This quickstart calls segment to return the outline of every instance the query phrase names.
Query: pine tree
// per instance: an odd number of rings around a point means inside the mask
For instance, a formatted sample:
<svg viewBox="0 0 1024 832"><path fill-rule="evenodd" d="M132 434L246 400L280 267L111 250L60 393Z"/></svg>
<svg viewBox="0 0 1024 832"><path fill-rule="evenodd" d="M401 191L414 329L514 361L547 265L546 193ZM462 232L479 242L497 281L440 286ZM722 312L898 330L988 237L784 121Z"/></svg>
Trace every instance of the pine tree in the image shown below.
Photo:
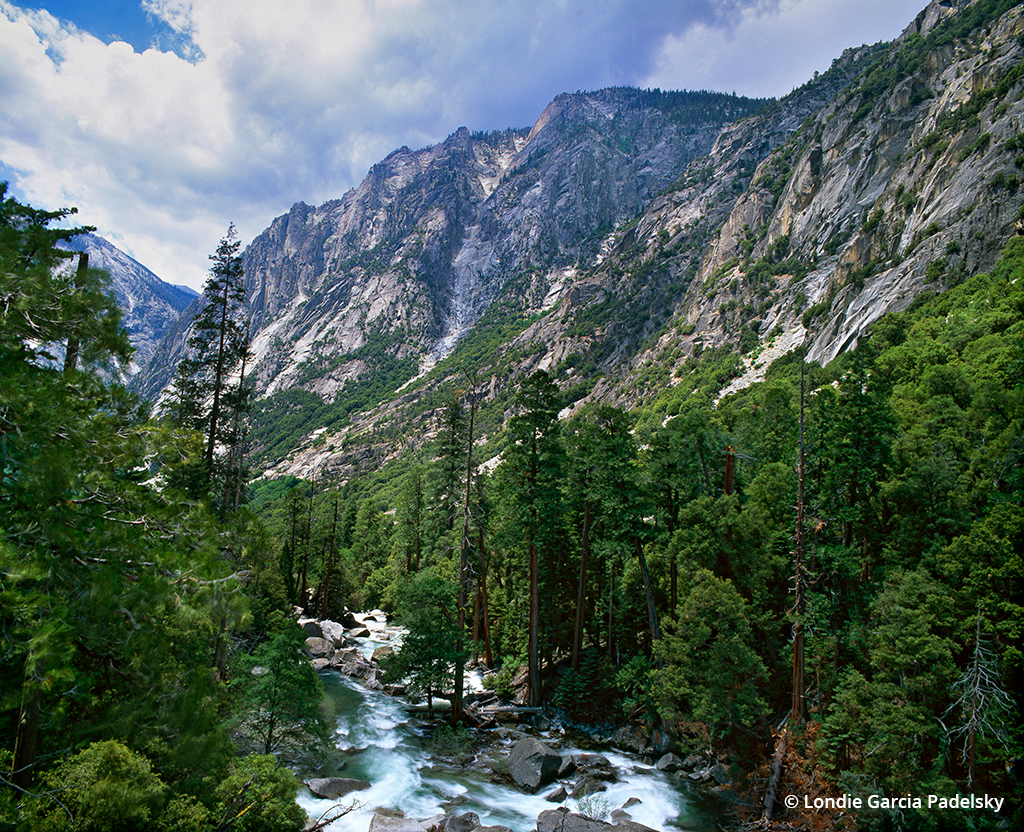
<svg viewBox="0 0 1024 832"><path fill-rule="evenodd" d="M509 421L508 429L510 440L501 469L500 482L502 487L504 509L502 517L503 535L510 545L523 550L519 553L528 563L529 616L527 657L528 665L527 704L540 704L541 689L540 672L542 628L549 653L554 633L554 614L560 605L554 602L559 589L558 568L563 561L564 523L562 489L566 466L558 419L560 404L558 389L547 373L539 370L522 382L516 397L516 413ZM543 595L545 614L541 621L541 599Z"/></svg>
<svg viewBox="0 0 1024 832"><path fill-rule="evenodd" d="M54 246L84 230L58 231L46 227L71 212L42 212L6 199L0 186L0 556L0 605L7 649L0 658L0 677L14 682L0 704L0 719L12 729L5 734L14 741L14 780L24 789L36 775L40 759L50 759L59 747L83 745L99 737L146 737L167 769L191 768L199 757L217 759L220 732L215 708L205 706L218 695L209 663L215 638L212 614L227 620L225 608L237 604L237 594L217 589L238 579L224 574L204 538L209 529L202 511L187 516L163 493L147 486L156 432L146 418L147 408L100 370L128 359L131 349L112 296L103 290L102 274L90 268L80 272L61 267L65 258ZM52 354L77 338L77 357L59 369Z"/></svg>
<svg viewBox="0 0 1024 832"><path fill-rule="evenodd" d="M232 224L211 259L213 265L203 293L201 310L193 322L188 345L191 355L179 363L173 386L172 414L179 422L202 432L204 436L203 457L196 484L220 500L222 515L230 506L229 495L237 492L237 481L241 476L242 433L239 423L248 409L250 396L245 380L245 364L249 357L249 333L242 261L238 251L241 243ZM228 451L219 457L218 451L223 445Z"/></svg>

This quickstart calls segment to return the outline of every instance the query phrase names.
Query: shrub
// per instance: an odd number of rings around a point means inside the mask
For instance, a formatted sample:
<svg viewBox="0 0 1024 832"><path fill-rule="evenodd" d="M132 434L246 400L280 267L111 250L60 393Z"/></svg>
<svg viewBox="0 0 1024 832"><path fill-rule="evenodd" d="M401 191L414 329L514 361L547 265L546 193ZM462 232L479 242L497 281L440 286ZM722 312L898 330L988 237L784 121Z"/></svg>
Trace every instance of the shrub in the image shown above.
<svg viewBox="0 0 1024 832"><path fill-rule="evenodd" d="M228 775L218 786L216 792L218 814L221 818L218 828L229 828L234 832L301 832L307 821L305 812L295 801L299 783L291 772L278 766L273 755L254 755L237 760Z"/></svg>
<svg viewBox="0 0 1024 832"><path fill-rule="evenodd" d="M26 807L30 818L30 828L42 831L72 830L84 832L128 832L148 828L164 807L166 787L152 770L147 758L116 741L94 742L75 755L64 760L54 769L43 775L45 791L55 795L54 799L40 797Z"/></svg>

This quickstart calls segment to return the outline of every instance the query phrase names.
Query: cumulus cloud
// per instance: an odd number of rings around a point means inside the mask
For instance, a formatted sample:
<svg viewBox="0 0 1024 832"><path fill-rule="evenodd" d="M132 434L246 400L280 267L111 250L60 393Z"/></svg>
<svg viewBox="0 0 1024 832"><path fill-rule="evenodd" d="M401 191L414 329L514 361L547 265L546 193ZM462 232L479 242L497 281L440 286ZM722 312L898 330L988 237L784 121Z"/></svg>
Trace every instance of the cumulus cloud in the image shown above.
<svg viewBox="0 0 1024 832"><path fill-rule="evenodd" d="M924 5L923 0L782 0L769 10L754 4L743 9L728 27L713 27L701 22L682 32L669 35L662 45L655 70L644 78L642 85L670 87L680 78L687 78L691 88L707 88L756 97L780 97L810 79L815 72L824 72L846 48L893 39L909 24Z"/></svg>
<svg viewBox="0 0 1024 832"><path fill-rule="evenodd" d="M175 33L175 45L138 52L125 43L107 43L41 11L29 11L0 0L0 164L15 172L17 189L39 207L80 206L79 217L168 280L201 286L210 253L231 220L248 240L297 200L314 203L338 196L359 182L372 164L400 145L420 146L440 140L463 124L474 130L529 125L558 92L622 84L754 91L750 78L764 78L755 94L780 94L809 77L778 70L804 51L822 54L821 69L851 41L843 18L829 19L830 7L872 16L874 0L709 0L293 0L141 0L143 9ZM897 23L872 37L894 37L915 11L905 11ZM814 51L807 44L833 28L831 39ZM783 61L764 42L786 43ZM889 11L906 0L889 0Z"/></svg>

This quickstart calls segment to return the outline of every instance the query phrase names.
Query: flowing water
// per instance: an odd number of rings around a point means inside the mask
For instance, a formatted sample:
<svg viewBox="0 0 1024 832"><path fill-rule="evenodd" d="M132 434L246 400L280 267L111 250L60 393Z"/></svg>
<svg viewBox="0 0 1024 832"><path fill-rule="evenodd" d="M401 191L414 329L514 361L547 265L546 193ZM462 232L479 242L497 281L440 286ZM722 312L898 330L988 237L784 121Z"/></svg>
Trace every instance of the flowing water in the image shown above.
<svg viewBox="0 0 1024 832"><path fill-rule="evenodd" d="M321 674L335 713L335 742L345 766L339 776L369 781L372 788L352 793L340 801L343 805L357 800L361 807L327 827L334 832L366 832L375 807L400 809L406 816L422 820L447 811L477 813L484 825L503 825L517 832L535 829L538 813L556 806L542 797L556 786L543 789L541 795L529 795L489 781L483 773L449 764L431 755L428 737L429 726L404 700L366 689L359 684L330 670ZM713 829L713 818L694 792L673 778L628 756L603 750L621 778L595 797L610 810L619 808L631 797L641 800L627 810L634 820L659 831ZM298 801L311 817L318 818L333 806L332 801L321 800L302 788ZM580 751L563 745L557 749L563 756ZM565 804L575 811L575 802L570 799Z"/></svg>

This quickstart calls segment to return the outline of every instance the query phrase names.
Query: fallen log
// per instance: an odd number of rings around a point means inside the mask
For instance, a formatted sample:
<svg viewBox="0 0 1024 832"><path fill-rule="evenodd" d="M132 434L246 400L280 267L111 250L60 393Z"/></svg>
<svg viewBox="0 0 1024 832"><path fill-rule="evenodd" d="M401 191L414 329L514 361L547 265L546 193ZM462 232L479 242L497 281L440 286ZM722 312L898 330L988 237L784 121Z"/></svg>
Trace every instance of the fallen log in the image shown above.
<svg viewBox="0 0 1024 832"><path fill-rule="evenodd" d="M782 772L788 729L783 729L777 740L775 752L771 768L769 787L764 800L764 807L761 820L766 823L771 820L773 809L776 799L776 795Z"/></svg>

